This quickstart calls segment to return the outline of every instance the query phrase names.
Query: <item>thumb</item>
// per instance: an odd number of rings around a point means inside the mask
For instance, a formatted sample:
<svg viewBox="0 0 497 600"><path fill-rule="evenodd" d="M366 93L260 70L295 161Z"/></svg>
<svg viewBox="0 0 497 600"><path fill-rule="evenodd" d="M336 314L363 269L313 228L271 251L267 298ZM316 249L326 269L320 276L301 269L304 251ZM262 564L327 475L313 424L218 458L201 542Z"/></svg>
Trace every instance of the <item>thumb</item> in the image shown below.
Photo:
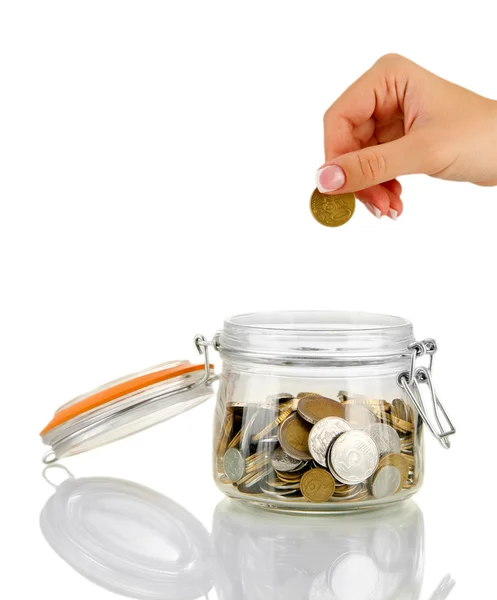
<svg viewBox="0 0 497 600"><path fill-rule="evenodd" d="M341 155L319 169L317 173L317 186L320 192L325 193L338 192L336 193L356 192L396 178L402 175L424 172L427 154L426 145L422 137L415 134L410 134L397 140Z"/></svg>

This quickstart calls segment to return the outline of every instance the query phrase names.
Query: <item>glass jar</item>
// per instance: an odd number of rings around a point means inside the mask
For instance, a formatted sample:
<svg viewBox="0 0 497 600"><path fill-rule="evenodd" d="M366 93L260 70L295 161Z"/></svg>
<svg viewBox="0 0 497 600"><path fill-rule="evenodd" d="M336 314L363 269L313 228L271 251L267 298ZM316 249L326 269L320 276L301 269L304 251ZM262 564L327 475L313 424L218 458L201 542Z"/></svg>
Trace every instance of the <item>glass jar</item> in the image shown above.
<svg viewBox="0 0 497 600"><path fill-rule="evenodd" d="M445 448L450 446L448 439L455 431L433 387L431 368L437 346L433 340L415 341L411 323L401 318L368 313L326 312L285 312L249 314L228 319L212 342L196 335L195 343L204 360L199 366L183 360L168 362L102 386L61 406L41 433L42 441L51 448L43 460L47 465L130 435L193 408L213 395L213 384L220 379L214 430L214 478L225 495L278 510L328 512L374 508L407 499L421 488L424 469L423 427L425 423ZM224 363L219 377L209 359L210 347L218 351Z"/></svg>
<svg viewBox="0 0 497 600"><path fill-rule="evenodd" d="M445 446L454 430L434 391L431 379L431 362L437 349L435 341L415 342L411 323L401 318L374 314L324 311L320 312L271 312L242 315L227 320L213 343L224 361L217 402L214 435L214 475L216 483L224 494L247 502L281 510L330 512L374 508L404 500L417 493L423 484L424 460L423 425L425 421ZM435 417L435 425L429 419L422 397L422 384L428 385ZM428 367L419 367L415 363L423 354L429 357ZM446 420L448 427L443 430L441 418Z"/></svg>

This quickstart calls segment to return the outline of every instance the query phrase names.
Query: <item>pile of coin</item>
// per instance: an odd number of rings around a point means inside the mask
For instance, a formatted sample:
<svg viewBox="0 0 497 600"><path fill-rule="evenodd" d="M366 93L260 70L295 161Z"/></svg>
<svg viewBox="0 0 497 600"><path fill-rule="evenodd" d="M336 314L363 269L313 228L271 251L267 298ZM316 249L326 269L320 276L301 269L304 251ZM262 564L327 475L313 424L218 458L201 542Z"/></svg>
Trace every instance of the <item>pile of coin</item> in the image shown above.
<svg viewBox="0 0 497 600"><path fill-rule="evenodd" d="M237 493L292 502L326 503L361 502L369 500L384 500L420 484L422 469L421 419L403 399L395 399L391 402L354 395L341 391L336 396L336 400L318 393L304 392L294 395L286 393L269 397L261 403L227 403L217 438L217 462L219 483L236 488Z"/></svg>

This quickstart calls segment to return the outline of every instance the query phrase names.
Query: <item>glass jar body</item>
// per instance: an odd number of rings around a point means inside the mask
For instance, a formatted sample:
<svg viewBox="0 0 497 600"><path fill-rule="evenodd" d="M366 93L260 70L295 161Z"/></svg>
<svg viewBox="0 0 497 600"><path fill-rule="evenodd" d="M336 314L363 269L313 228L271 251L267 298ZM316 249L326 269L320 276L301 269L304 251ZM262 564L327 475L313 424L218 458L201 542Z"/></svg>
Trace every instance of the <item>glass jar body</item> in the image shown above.
<svg viewBox="0 0 497 600"><path fill-rule="evenodd" d="M280 361L276 364L232 355L224 356L216 409L214 432L214 475L216 483L224 494L250 503L281 510L311 512L333 512L371 509L405 500L417 492L422 485L424 469L423 424L416 410L398 383L398 375L409 370L409 354L386 358L317 362Z"/></svg>

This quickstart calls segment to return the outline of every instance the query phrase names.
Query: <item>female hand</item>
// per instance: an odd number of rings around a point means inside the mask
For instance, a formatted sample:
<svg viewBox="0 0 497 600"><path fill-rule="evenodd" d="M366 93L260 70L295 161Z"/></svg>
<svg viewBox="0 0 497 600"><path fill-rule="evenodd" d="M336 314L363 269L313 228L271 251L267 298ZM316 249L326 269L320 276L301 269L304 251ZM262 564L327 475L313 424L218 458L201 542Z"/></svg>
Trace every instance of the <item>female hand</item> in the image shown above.
<svg viewBox="0 0 497 600"><path fill-rule="evenodd" d="M353 192L378 219L385 214L394 219L402 213L401 186L396 178L401 175L420 173L447 180L471 182L480 185L497 185L497 102L483 97L434 75L406 58L396 55L386 55L352 85L327 111L324 118L325 148L325 164L317 171L317 186L321 192L330 194Z"/></svg>

